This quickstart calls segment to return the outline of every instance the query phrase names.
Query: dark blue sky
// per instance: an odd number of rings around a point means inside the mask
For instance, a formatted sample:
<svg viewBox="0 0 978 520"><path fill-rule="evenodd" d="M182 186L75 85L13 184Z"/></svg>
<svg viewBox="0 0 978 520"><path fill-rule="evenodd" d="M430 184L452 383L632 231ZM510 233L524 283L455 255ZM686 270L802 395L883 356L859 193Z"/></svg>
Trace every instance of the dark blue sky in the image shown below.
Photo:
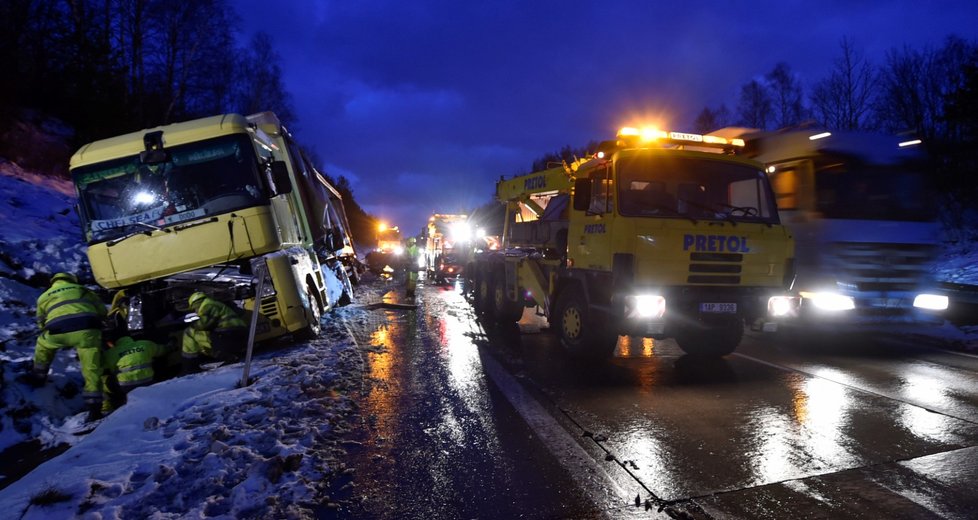
<svg viewBox="0 0 978 520"><path fill-rule="evenodd" d="M689 131L698 111L724 103L734 111L741 85L770 71L780 60L788 64L807 88L830 73L842 37L849 37L858 51L875 64L883 63L887 50L908 46L915 49L938 48L951 33L972 41L978 40L978 1L786 1L668 2L644 0L587 2L579 1L304 0L232 1L239 10L245 39L258 30L271 34L299 120L295 131L302 144L317 151L331 175L346 175L353 183L356 199L369 212L407 230L417 231L432 212L458 212L489 201L498 177L527 171L533 160L564 145L581 146L590 141L610 138L621 125L651 118L672 129Z"/></svg>

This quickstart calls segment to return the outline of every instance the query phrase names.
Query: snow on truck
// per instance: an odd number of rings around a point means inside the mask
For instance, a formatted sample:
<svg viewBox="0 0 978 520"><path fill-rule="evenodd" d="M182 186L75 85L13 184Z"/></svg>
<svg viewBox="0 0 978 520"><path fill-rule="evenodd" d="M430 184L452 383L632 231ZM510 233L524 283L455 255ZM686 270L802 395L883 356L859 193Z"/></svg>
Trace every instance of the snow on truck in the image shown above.
<svg viewBox="0 0 978 520"><path fill-rule="evenodd" d="M519 321L525 307L537 307L557 332L565 349L576 355L599 358L613 355L620 334L657 338L672 337L686 353L718 356L732 352L741 341L745 322L764 319L770 298L783 295L793 276L793 239L780 223L771 186L760 164L732 154L743 142L693 134L623 128L615 141L604 142L593 156L558 167L499 181L496 198L507 206L501 250L480 254L467 275L474 287L472 300L477 311L498 322Z"/></svg>
<svg viewBox="0 0 978 520"><path fill-rule="evenodd" d="M795 235L798 250L797 277L790 295L778 304L775 318L782 333L806 333L817 328L846 332L880 326L941 324L949 298L940 292L930 270L938 252L939 227L933 190L929 188L924 154L919 150L920 140L859 132L831 132L815 128L796 128L767 133L729 127L717 133L744 138L746 154L765 164L775 192L781 219Z"/></svg>
<svg viewBox="0 0 978 520"><path fill-rule="evenodd" d="M125 296L123 314L129 334L162 339L182 327L189 294L199 290L251 313L257 312L256 340L265 340L292 333L319 335L321 314L352 296L348 260L353 252L340 196L313 167L274 114L265 112L247 116L228 114L164 126L89 143L75 153L69 165L78 196L78 210L96 283Z"/></svg>

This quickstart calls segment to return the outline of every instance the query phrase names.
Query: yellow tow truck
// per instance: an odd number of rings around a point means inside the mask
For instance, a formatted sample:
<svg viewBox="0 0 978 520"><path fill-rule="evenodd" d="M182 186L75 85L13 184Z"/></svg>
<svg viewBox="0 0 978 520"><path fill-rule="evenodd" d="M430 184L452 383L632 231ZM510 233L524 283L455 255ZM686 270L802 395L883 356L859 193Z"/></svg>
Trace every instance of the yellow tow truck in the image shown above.
<svg viewBox="0 0 978 520"><path fill-rule="evenodd" d="M745 323L765 323L771 298L782 296L794 277L794 240L780 223L771 186L761 164L735 155L743 146L742 140L642 128L622 128L615 140L605 141L593 155L557 167L498 181L496 198L507 207L501 249L480 254L468 274L474 307L491 321L511 323L520 319L525 308L535 308L559 335L564 348L574 355L600 359L614 354L619 335L673 339L688 354L718 356L732 352L742 340Z"/></svg>

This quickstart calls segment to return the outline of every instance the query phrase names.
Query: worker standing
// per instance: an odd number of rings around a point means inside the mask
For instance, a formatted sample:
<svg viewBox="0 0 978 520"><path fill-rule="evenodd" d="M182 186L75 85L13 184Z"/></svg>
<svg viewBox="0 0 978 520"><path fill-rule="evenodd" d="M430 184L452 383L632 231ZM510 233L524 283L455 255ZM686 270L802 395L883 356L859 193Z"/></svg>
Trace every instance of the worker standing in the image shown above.
<svg viewBox="0 0 978 520"><path fill-rule="evenodd" d="M79 284L76 275L60 272L51 278L51 287L39 296L37 303L36 318L41 331L35 346L32 383L39 387L45 383L50 366L58 350L68 348L76 348L84 381L83 397L88 413L88 420L100 419L103 389L101 377L103 370L100 350L102 342L102 321L106 314L105 305L94 292Z"/></svg>
<svg viewBox="0 0 978 520"><path fill-rule="evenodd" d="M406 250L408 261L407 269L406 292L406 297L414 297L418 278L418 266L419 250L414 237L410 237L407 242L408 246Z"/></svg>
<svg viewBox="0 0 978 520"><path fill-rule="evenodd" d="M182 348L183 374L199 372L201 361L201 355L226 361L236 358L235 352L244 350L247 339L247 330L245 322L233 308L197 290L188 299L189 308L200 318L188 325L183 335Z"/></svg>
<svg viewBox="0 0 978 520"><path fill-rule="evenodd" d="M108 347L103 353L104 380L105 398L102 405L102 413L109 413L125 403L127 394L136 388L149 385L157 381L154 361L175 351L175 346L163 345L144 339L136 340L129 336L122 336L118 340L106 342Z"/></svg>

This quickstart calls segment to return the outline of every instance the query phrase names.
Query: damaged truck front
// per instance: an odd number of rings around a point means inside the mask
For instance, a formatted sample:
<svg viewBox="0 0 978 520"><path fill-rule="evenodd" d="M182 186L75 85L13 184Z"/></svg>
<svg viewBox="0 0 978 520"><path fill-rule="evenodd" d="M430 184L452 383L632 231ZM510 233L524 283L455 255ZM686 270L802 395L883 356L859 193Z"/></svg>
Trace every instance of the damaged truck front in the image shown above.
<svg viewBox="0 0 978 520"><path fill-rule="evenodd" d="M345 268L324 267L316 250L336 250L344 232L330 225L326 205L312 183L317 178L306 173L312 169L294 141L273 113L266 112L247 116L228 114L154 128L91 143L82 147L71 159L71 173L78 195L81 222L95 279L104 288L117 291L114 299L130 335L163 340L182 329L189 295L198 290L250 313L258 311L256 339L261 341L289 334L319 335L321 315L351 291ZM327 278L339 279L340 291L328 291Z"/></svg>

